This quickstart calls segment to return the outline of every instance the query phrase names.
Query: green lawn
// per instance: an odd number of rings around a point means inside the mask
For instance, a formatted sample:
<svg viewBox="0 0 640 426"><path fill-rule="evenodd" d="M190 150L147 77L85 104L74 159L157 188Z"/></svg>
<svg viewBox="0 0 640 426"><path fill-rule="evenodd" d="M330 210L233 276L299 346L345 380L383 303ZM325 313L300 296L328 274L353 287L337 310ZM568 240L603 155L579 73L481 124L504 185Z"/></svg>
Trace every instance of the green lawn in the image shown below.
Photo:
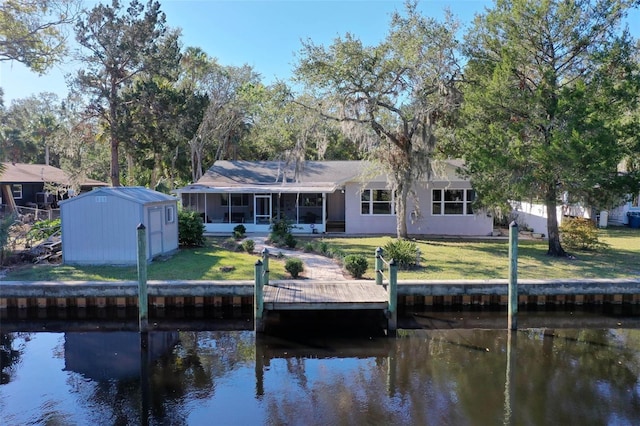
<svg viewBox="0 0 640 426"><path fill-rule="evenodd" d="M243 252L234 252L224 249L220 243L224 240L209 238L206 247L181 249L174 255L168 258L155 261L149 264L147 274L149 280L253 280L255 262L261 258L259 253L251 254ZM9 273L4 280L52 281L75 280L99 281L124 280L137 280L137 267L96 266L38 265L34 266L20 269ZM273 258L270 262L270 278L276 279L284 278L287 274L284 270L284 261ZM220 270L224 267L234 266L234 270L226 272Z"/></svg>
<svg viewBox="0 0 640 426"><path fill-rule="evenodd" d="M640 276L640 230L625 228L610 228L599 231L601 240L610 246L606 249L598 252L581 251L572 253L576 258L553 258L546 255L548 242L539 240L519 240L519 278L545 279L554 278L616 278ZM493 279L508 278L508 240L499 240L425 239L415 240L422 254L421 267L411 271L399 271L399 279ZM392 237L368 237L364 238L327 238L323 240L330 245L339 247L347 254L362 254L371 259L369 269L365 277L373 278L375 247L383 247Z"/></svg>
<svg viewBox="0 0 640 426"><path fill-rule="evenodd" d="M574 252L575 259L565 258L559 259L546 256L547 241L519 240L519 277L544 279L557 278L619 278L640 276L640 230L625 228L610 228L599 231L601 240L609 245L607 249L597 252ZM508 240L423 239L415 241L422 252L421 267L414 270L399 272L399 279L508 279ZM222 239L209 239L205 248L182 249L175 255L165 260L154 261L149 265L148 276L149 280L253 280L255 262L259 259L259 254L226 251L221 245ZM4 280L137 280L136 267L88 266L45 266L26 267L9 273ZM306 243L312 243L316 248L323 241L332 249L338 249L347 254L362 254L370 258L370 266L365 278L373 278L374 255L376 247L385 245L392 237L364 237L360 238L301 238L298 247L304 247ZM270 275L273 280L287 277L282 260L273 259L270 263ZM224 266L234 266L235 270L225 273L219 269Z"/></svg>

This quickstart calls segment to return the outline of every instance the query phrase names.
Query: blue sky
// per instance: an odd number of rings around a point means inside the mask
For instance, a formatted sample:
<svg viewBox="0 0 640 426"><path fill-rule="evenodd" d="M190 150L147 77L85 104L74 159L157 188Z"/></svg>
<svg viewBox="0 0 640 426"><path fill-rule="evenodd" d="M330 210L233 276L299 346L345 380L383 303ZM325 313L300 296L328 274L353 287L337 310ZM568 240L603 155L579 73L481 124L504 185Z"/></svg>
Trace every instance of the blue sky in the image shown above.
<svg viewBox="0 0 640 426"><path fill-rule="evenodd" d="M389 28L390 14L395 10L403 10L403 1L389 0L351 0L347 1L329 0L264 0L260 1L238 0L234 1L212 0L160 0L169 26L182 28L182 42L184 46L198 46L225 66L248 64L261 74L265 83L270 83L277 79L289 79L295 60L295 53L300 50L302 40L311 39L314 43L328 45L338 36L350 32L368 44L375 44L383 39ZM78 65L70 62L59 65L40 78L18 63L1 62L0 67L0 85L4 90L5 105L9 105L12 100L45 91L51 91L63 97L67 94L65 75L77 69ZM421 0L419 8L425 15L442 18L444 8L448 8L464 23L470 23L475 13L481 13L494 2L487 0ZM640 34L640 12L636 10L629 20L632 31L637 38Z"/></svg>

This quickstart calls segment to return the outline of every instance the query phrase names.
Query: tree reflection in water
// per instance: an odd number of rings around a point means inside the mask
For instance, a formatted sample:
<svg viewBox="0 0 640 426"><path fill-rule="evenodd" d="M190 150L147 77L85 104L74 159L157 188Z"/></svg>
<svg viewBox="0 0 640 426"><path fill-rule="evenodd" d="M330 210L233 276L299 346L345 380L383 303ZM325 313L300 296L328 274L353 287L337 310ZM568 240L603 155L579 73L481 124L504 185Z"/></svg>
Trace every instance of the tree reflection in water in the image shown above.
<svg viewBox="0 0 640 426"><path fill-rule="evenodd" d="M150 424L444 424L611 424L632 424L640 417L640 331L636 329L590 329L530 328L515 332L482 329L402 330L395 339L378 336L265 336L257 339L252 331L204 331L150 332L149 338L148 370L142 368L138 332L53 334L54 340L40 333L4 333L3 354L2 374L7 378L0 387L0 408L6 425L34 423L63 418L67 423L138 424L146 417L141 412L142 386L148 386L148 418ZM34 373L46 364L47 380ZM64 358L51 360L63 346ZM144 370L148 375L147 381L139 375Z"/></svg>

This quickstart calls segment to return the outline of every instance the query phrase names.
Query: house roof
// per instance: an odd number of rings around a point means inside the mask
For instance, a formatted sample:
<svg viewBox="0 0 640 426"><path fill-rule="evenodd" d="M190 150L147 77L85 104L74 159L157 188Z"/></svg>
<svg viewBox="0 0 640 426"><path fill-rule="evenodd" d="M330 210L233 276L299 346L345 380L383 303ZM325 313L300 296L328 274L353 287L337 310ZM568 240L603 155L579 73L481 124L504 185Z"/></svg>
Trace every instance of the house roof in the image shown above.
<svg viewBox="0 0 640 426"><path fill-rule="evenodd" d="M302 164L297 173L293 165L277 161L216 161L214 165L194 184L181 188L178 192L235 192L239 190L247 192L333 192L341 185L347 182L355 180L366 172L369 163L362 161L307 161Z"/></svg>
<svg viewBox="0 0 640 426"><path fill-rule="evenodd" d="M305 161L296 174L294 165L278 161L230 161L222 160L216 162L197 182L179 189L176 193L229 192L262 193L311 192L333 192L346 183L358 181L374 181L387 182L386 178L373 163L365 161ZM458 160L449 160L442 163L447 168L453 170L463 164ZM446 175L446 171L436 173L436 178Z"/></svg>
<svg viewBox="0 0 640 426"><path fill-rule="evenodd" d="M65 204L84 197L105 196L114 196L128 200L135 203L142 204L171 201L178 201L175 197L143 187L100 187L84 193L76 197L74 197L61 201L60 204Z"/></svg>
<svg viewBox="0 0 640 426"><path fill-rule="evenodd" d="M2 162L4 170L0 176L0 183L29 183L48 182L63 185L70 185L73 180L68 173L58 168L49 165ZM106 186L106 183L91 179L86 179L78 183L82 186Z"/></svg>

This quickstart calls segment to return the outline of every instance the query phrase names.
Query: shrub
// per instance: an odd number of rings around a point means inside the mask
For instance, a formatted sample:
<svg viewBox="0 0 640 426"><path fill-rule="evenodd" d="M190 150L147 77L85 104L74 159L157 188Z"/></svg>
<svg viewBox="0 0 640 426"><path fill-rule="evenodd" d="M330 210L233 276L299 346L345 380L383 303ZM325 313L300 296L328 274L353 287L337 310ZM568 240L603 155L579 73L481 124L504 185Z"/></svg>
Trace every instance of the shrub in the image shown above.
<svg viewBox="0 0 640 426"><path fill-rule="evenodd" d="M326 255L328 251L329 247L328 248L328 243L324 241L323 240L320 244L319 250L320 252L321 253Z"/></svg>
<svg viewBox="0 0 640 426"><path fill-rule="evenodd" d="M27 234L27 240L32 241L38 241L46 239L53 235L57 233L61 230L61 218L56 219L39 221L34 224Z"/></svg>
<svg viewBox="0 0 640 426"><path fill-rule="evenodd" d="M385 245L383 256L388 262L393 258L400 269L406 269L415 266L417 261L418 247L414 242L407 240L397 239L391 241Z"/></svg>
<svg viewBox="0 0 640 426"><path fill-rule="evenodd" d="M291 274L292 278L298 278L299 274L304 271L303 261L297 258L288 258L285 263L285 270Z"/></svg>
<svg viewBox="0 0 640 426"><path fill-rule="evenodd" d="M178 216L179 244L183 246L190 246L201 247L205 245L204 231L205 229L202 219L198 212L190 210L180 210Z"/></svg>
<svg viewBox="0 0 640 426"><path fill-rule="evenodd" d="M285 218L279 219L274 221L271 225L271 233L277 237L285 238L287 234L290 234L293 227L293 223Z"/></svg>
<svg viewBox="0 0 640 426"><path fill-rule="evenodd" d="M595 250L604 248L607 245L599 241L598 236L598 231L594 223L589 219L575 218L565 220L560 228L561 234L561 241L567 248L577 250Z"/></svg>
<svg viewBox="0 0 640 426"><path fill-rule="evenodd" d="M361 255L347 255L344 259L344 264L345 268L353 277L357 278L361 278L367 270L368 266L368 262L365 256Z"/></svg>
<svg viewBox="0 0 640 426"><path fill-rule="evenodd" d="M240 224L236 226L235 226L233 230L233 237L237 239L243 239L246 233L246 228L244 225Z"/></svg>
<svg viewBox="0 0 640 426"><path fill-rule="evenodd" d="M310 253L314 251L314 244L310 242L307 242L304 247L304 252Z"/></svg>
<svg viewBox="0 0 640 426"><path fill-rule="evenodd" d="M286 219L280 219L273 222L271 226L271 232L269 236L269 239L274 245L279 246L285 245L293 249L296 246L297 242L291 233L291 229L293 228L292 223Z"/></svg>
<svg viewBox="0 0 640 426"><path fill-rule="evenodd" d="M253 253L253 252L255 248L255 241L251 239L246 239L248 240L244 240L241 245L244 250L248 253Z"/></svg>
<svg viewBox="0 0 640 426"><path fill-rule="evenodd" d="M326 253L326 256L330 258L341 259L345 257L345 253L344 252L341 248L335 247L329 247Z"/></svg>
<svg viewBox="0 0 640 426"><path fill-rule="evenodd" d="M292 249L296 247L297 243L297 241L294 236L290 233L284 237L284 242L287 247L292 248Z"/></svg>

